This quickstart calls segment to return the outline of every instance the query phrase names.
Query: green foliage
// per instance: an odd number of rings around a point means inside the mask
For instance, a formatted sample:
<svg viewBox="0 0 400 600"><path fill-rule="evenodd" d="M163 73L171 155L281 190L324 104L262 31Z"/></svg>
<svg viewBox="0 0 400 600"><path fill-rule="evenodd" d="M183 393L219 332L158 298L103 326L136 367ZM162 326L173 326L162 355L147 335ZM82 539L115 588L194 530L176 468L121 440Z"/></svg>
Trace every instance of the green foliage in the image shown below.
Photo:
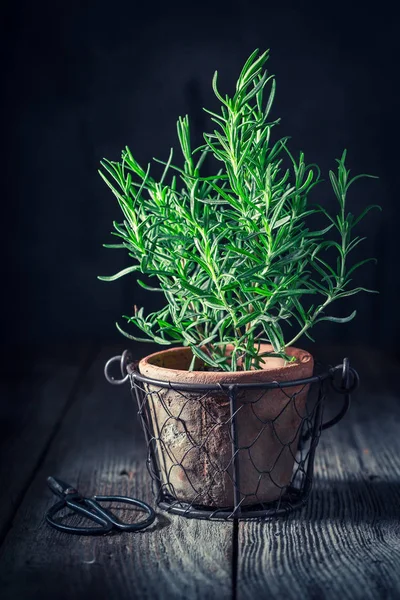
<svg viewBox="0 0 400 600"><path fill-rule="evenodd" d="M188 116L178 119L177 130L184 165L174 166L172 148L167 162L157 161L165 166L159 182L150 176L150 165L144 171L126 147L119 162L103 160L100 174L116 197L124 216L123 222L113 224L120 243L106 247L125 248L135 263L114 276L100 278L108 282L131 272L138 272L158 282L154 287L138 278L141 287L164 294L166 302L162 309L145 316L142 308L135 307L134 316L125 316L126 320L143 332L144 336L136 337L118 328L126 336L135 340L190 346L194 354L211 367L235 371L240 357L245 369L260 368L263 357L257 344L263 342L272 343L275 355L286 357L285 348L293 344L315 324L324 320L344 323L354 318L356 311L344 319L327 315L326 308L336 300L368 289L351 286L351 276L365 261L348 266L350 252L364 239L352 236L354 228L372 207L368 207L357 219L346 208L347 191L362 174L350 179L345 164L346 150L338 161L337 173L329 172L331 184L339 205L338 216L331 216L324 207L311 205L308 200L309 193L321 180L319 167L314 164L306 165L303 152L297 159L288 150L288 137L271 142L271 132L280 120L270 121L269 115L275 93L275 79L264 68L269 52L260 54L256 49L244 66L237 81L235 95L223 97L217 89L217 71L211 84L222 106L219 113L207 112L216 126L213 132L204 134L204 145L192 150ZM200 177L201 167L208 154L221 163L221 168L212 176ZM309 217L322 212L329 221L323 230L310 230ZM296 326L296 335L285 341L281 325L285 322ZM336 267L332 267L325 255L327 251L337 253ZM228 361L226 357L227 344L234 347ZM335 240L327 239L327 232L335 234Z"/></svg>

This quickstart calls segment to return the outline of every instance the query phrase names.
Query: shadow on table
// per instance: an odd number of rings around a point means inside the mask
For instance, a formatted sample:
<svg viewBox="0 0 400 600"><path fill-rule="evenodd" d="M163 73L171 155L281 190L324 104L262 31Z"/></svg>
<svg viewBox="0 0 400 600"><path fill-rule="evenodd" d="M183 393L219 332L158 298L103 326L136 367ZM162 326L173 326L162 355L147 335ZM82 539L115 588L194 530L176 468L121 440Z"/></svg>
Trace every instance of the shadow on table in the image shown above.
<svg viewBox="0 0 400 600"><path fill-rule="evenodd" d="M349 520L353 523L372 522L376 520L398 520L400 516L400 481L390 480L383 480L375 475L369 475L366 479L342 481L316 480L313 487L308 503L301 513L293 513L311 521L336 519Z"/></svg>
<svg viewBox="0 0 400 600"><path fill-rule="evenodd" d="M73 565L69 564L63 565L48 564L38 565L28 571L24 571L24 575L21 579L14 575L9 581L2 585L2 600L14 600L18 599L29 600L87 600L93 598L120 598L129 596L122 596L121 584L121 578L116 577L114 588L112 574L108 572L99 564L84 565L80 564ZM132 600L139 596L131 595Z"/></svg>

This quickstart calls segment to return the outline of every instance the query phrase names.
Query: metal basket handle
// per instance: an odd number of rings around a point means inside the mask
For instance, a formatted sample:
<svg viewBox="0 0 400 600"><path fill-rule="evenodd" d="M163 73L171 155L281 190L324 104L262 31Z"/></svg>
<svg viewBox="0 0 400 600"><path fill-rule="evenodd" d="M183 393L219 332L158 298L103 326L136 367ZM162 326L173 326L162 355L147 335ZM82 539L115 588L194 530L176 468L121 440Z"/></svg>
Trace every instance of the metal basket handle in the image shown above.
<svg viewBox="0 0 400 600"><path fill-rule="evenodd" d="M349 358L344 358L342 365L338 365L331 369L331 385L336 392L344 395L344 399L343 404L339 412L330 420L322 424L321 429L322 430L328 429L338 423L346 414L350 408L351 400L351 393L356 390L359 385L359 376L356 370L350 367ZM341 371L343 372L339 386L335 380L335 374Z"/></svg>
<svg viewBox="0 0 400 600"><path fill-rule="evenodd" d="M104 369L104 373L106 380L110 383L114 385L121 385L126 383L129 379L129 374L127 371L127 365L135 362L129 350L125 350L121 355L115 356L109 359L106 363ZM115 362L119 362L122 379L116 379L109 374L110 366Z"/></svg>

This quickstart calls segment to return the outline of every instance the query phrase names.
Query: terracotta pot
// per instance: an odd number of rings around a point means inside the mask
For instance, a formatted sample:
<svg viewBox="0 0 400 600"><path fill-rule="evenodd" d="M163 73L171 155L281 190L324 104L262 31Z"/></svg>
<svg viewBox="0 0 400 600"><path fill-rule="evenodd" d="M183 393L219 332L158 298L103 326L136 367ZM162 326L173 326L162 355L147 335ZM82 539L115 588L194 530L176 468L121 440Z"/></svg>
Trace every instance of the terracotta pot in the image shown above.
<svg viewBox="0 0 400 600"><path fill-rule="evenodd" d="M165 491L179 500L196 504L217 507L233 506L231 423L230 404L227 391L197 392L178 391L145 383L155 438L157 439L157 456ZM238 389L236 400L236 419L239 474L238 487L243 506L278 499L291 480L309 385L282 389ZM276 381L280 383L311 377L313 370L313 357L299 348L287 348L288 355L297 357L295 362L287 363L281 358L267 358L262 370L232 372L188 371L192 355L190 348L176 348L153 353L139 362L139 373L149 378L177 384L244 384ZM261 345L261 352L271 351L271 345Z"/></svg>

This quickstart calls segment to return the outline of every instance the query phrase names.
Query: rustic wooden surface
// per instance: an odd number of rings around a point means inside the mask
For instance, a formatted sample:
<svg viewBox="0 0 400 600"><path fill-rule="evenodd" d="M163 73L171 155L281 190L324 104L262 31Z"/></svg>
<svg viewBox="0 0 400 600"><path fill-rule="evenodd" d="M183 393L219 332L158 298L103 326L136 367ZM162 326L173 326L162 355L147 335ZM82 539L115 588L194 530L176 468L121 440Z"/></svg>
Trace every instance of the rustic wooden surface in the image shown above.
<svg viewBox="0 0 400 600"><path fill-rule="evenodd" d="M237 596L239 600L258 598L284 598L289 600L301 598L343 600L400 598L400 421L399 392L394 386L400 370L397 365L388 360L384 366L378 356L358 351L357 367L364 383L361 389L354 395L351 409L344 421L337 426L323 433L317 454L313 492L309 503L301 512L290 514L286 520L267 523L243 523L239 525L238 549Z"/></svg>
<svg viewBox="0 0 400 600"><path fill-rule="evenodd" d="M314 489L309 504L303 510L273 522L210 523L177 517L158 512L157 520L147 531L96 538L74 537L50 529L44 522L44 513L55 501L44 480L52 473L78 486L85 494L116 493L140 497L152 503L149 477L145 465L145 445L128 389L109 386L103 378L104 361L116 351L106 348L94 355L88 348L65 357L62 352L38 357L14 387L11 376L2 383L1 487L0 491L3 540L0 552L1 599L78 599L95 596L102 598L199 598L338 599L400 599L400 414L397 381L400 371L398 364L361 349L349 351L363 379L362 390L355 395L351 411L341 424L323 434L317 454ZM341 349L330 349L326 356L331 363L341 362ZM335 399L327 412L334 410Z"/></svg>
<svg viewBox="0 0 400 600"><path fill-rule="evenodd" d="M2 399L0 449L0 483L0 543L6 533L13 516L48 447L57 431L76 389L80 383L95 353L89 346L77 349L57 348L36 354L36 360L32 362L28 360L24 361L22 370L15 362L11 363L12 368L5 371L0 380L0 398Z"/></svg>
<svg viewBox="0 0 400 600"><path fill-rule="evenodd" d="M215 593L222 599L231 597L232 568L232 523L205 523L160 513L155 524L142 532L121 534L104 537L86 537L70 536L49 528L44 520L44 514L56 499L46 487L46 476L55 475L76 486L87 495L111 493L138 497L153 503L145 461L146 452L135 409L127 387L113 387L104 380L103 370L106 359L110 357L110 351L104 350L96 359L88 370L64 419L31 483L17 512L1 549L1 598L81 599L96 596L102 598L175 598L180 599L210 597ZM25 446L23 454L30 451Z"/></svg>

